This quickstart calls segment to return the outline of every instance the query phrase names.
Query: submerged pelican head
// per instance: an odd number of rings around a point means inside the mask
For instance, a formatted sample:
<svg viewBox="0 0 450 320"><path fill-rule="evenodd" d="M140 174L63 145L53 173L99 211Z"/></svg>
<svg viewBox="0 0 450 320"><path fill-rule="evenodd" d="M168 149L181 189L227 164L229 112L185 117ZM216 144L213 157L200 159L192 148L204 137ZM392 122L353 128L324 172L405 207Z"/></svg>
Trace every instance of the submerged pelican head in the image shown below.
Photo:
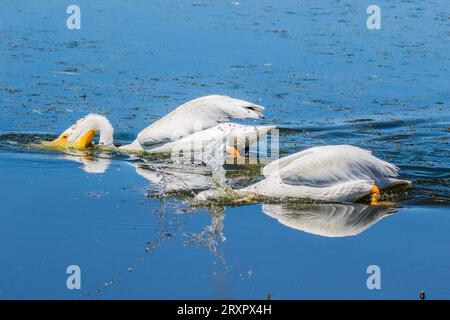
<svg viewBox="0 0 450 320"><path fill-rule="evenodd" d="M254 126L244 125L232 123L227 123L222 126L228 126L229 130L226 135L227 141L226 146L226 150L227 154L234 157L238 157L242 155L247 154L251 145L259 138L261 138L270 131L276 128L276 126Z"/></svg>
<svg viewBox="0 0 450 320"><path fill-rule="evenodd" d="M80 119L74 124L62 133L59 137L52 141L42 143L47 146L58 147L67 147L79 149L83 149L90 146L96 134L99 133L100 136L99 141L99 145L110 146L113 144L113 133L114 129L109 121L106 117L96 114L90 114Z"/></svg>
<svg viewBox="0 0 450 320"><path fill-rule="evenodd" d="M220 154L224 146L227 154L237 158L246 154L246 149L250 149L250 145L269 131L277 127L274 126L254 126L232 123L222 123L213 127L203 130L198 131L183 138L159 145L149 150L152 152L168 152L177 155L182 151L185 157L188 154L202 154L207 157L209 157L205 155Z"/></svg>

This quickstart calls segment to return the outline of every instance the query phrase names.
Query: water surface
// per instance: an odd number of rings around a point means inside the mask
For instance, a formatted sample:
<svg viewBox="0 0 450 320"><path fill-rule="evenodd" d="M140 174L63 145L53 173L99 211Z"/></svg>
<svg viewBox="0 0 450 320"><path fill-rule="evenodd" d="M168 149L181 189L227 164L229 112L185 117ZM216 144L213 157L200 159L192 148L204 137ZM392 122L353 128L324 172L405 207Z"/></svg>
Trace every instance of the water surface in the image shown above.
<svg viewBox="0 0 450 320"><path fill-rule="evenodd" d="M269 293L274 299L335 298L417 298L422 289L429 298L450 298L449 211L450 152L449 69L450 4L445 1L378 1L382 11L382 31L366 29L366 3L316 1L312 3L293 1L161 1L107 2L76 1L82 11L82 30L67 30L65 24L67 3L52 0L3 2L0 17L0 96L2 103L0 118L1 223L0 228L0 298L266 298ZM192 192L162 195L151 169L162 161L133 159L119 154L59 152L29 148L29 143L52 138L85 114L95 112L106 115L115 126L117 144L130 142L142 128L185 101L210 93L231 95L266 106L264 124L277 124L280 129L280 150L283 156L316 145L350 144L373 150L374 155L400 166L402 177L413 181L412 188L391 191L388 195L400 207L373 209L364 205L258 203L240 206L191 207ZM66 268L73 263L82 269L82 289L71 291L66 288ZM230 184L245 183L257 178L258 167L250 173L242 168L233 168L227 176ZM366 268L377 264L382 270L382 290L368 290Z"/></svg>

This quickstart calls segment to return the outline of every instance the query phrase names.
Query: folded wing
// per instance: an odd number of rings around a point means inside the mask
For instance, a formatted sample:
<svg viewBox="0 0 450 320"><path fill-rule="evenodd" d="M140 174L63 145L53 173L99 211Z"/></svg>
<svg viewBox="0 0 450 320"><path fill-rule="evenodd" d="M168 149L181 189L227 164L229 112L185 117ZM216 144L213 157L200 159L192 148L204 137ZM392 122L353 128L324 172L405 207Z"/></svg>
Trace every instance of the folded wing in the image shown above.
<svg viewBox="0 0 450 320"><path fill-rule="evenodd" d="M266 177L278 174L284 183L294 185L301 185L319 187L323 187L347 181L360 180L364 180L373 181L377 183L398 175L399 169L394 165L379 159L372 155L370 151L362 149L357 147L345 145L338 145L334 146L324 146L311 148L278 160L271 163L264 168L263 172Z"/></svg>
<svg viewBox="0 0 450 320"><path fill-rule="evenodd" d="M184 137L192 133L212 127L220 123L227 122L233 118L239 118L243 119L248 118L254 119L262 117L263 107L244 100L236 99L226 96L212 95L203 97L187 102L165 116L153 123L145 129L140 132L137 139L141 145L147 146L159 143L171 141Z"/></svg>

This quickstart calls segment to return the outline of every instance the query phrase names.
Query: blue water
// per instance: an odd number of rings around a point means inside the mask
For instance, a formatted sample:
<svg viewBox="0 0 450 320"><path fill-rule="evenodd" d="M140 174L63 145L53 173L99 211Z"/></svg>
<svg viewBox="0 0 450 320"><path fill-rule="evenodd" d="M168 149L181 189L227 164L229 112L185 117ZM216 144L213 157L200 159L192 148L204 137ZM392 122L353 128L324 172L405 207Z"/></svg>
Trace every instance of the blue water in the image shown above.
<svg viewBox="0 0 450 320"><path fill-rule="evenodd" d="M450 118L449 69L450 3L446 1L378 1L382 14L382 30L366 29L366 1L199 1L77 1L82 13L81 31L65 28L67 3L55 0L0 2L0 100L0 182L0 298L213 298L266 298L269 292L273 299L344 298L400 298L417 299L422 289L430 299L450 299L450 195ZM394 190L390 196L400 207L387 212L362 206L336 207L328 205L286 207L281 204L261 204L193 208L188 195L155 196L152 183L136 172L137 160L114 154L73 155L30 148L28 143L55 136L89 111L106 115L115 127L117 144L131 141L145 126L187 100L214 93L250 100L266 107L264 123L280 126L280 153L289 154L311 146L348 143L372 150L376 156L400 166L402 177L413 181L411 189ZM81 290L66 289L66 267L73 264L81 266ZM366 285L368 265L381 267L381 290L369 290ZM340 237L330 237L330 210L344 210ZM301 219L313 212L320 218L313 229ZM355 208L363 211L357 216L347 213ZM97 173L92 173L92 163L97 164Z"/></svg>

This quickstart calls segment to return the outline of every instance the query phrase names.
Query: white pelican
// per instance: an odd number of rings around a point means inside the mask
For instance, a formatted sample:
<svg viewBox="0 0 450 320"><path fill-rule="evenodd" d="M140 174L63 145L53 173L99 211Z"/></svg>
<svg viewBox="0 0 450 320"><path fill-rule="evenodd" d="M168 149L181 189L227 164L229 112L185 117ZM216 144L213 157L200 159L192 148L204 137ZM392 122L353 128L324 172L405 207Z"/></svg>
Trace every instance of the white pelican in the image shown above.
<svg viewBox="0 0 450 320"><path fill-rule="evenodd" d="M380 190L401 184L409 184L409 181L397 179L399 168L394 165L379 159L372 155L370 151L347 145L326 146L314 147L277 160L262 168L265 179L235 192L240 195L255 195L272 198L298 198L337 202L354 202L369 194L371 199L371 204L384 204L378 202L381 195ZM203 191L196 196L198 200L202 201L215 198L217 193L213 191Z"/></svg>
<svg viewBox="0 0 450 320"><path fill-rule="evenodd" d="M369 228L383 218L395 212L396 208L385 206L376 206L361 204L339 204L335 203L319 204L299 204L286 203L282 204L262 204L262 211L269 216L275 219L280 223L294 229L317 235L328 237L344 237L357 235Z"/></svg>
<svg viewBox="0 0 450 320"><path fill-rule="evenodd" d="M204 130L215 126L220 123L228 122L231 118L250 119L255 119L263 117L263 107L246 101L225 96L217 95L211 95L192 100L180 106L160 119L150 125L139 133L136 140L132 143L121 148L128 150L148 150L159 144L177 140L195 132Z"/></svg>
<svg viewBox="0 0 450 320"><path fill-rule="evenodd" d="M213 137L217 137L222 133L240 137L244 134L261 130L265 132L274 127L258 127L233 124L221 124L233 118L254 119L262 117L263 107L246 101L218 95L212 95L192 100L180 106L165 116L150 125L139 133L136 140L131 143L119 148L129 151L141 151L166 152L171 150L165 145L169 144L171 148L176 147L180 149L181 145L177 141L184 138L183 142L195 144L201 137L205 144ZM113 146L113 128L107 118L96 114L91 114L79 120L53 141L44 143L48 146L63 147L70 147L82 149L90 145L97 132L100 136L99 145ZM203 134L191 135L204 130ZM232 153L236 154L238 150L232 149Z"/></svg>

